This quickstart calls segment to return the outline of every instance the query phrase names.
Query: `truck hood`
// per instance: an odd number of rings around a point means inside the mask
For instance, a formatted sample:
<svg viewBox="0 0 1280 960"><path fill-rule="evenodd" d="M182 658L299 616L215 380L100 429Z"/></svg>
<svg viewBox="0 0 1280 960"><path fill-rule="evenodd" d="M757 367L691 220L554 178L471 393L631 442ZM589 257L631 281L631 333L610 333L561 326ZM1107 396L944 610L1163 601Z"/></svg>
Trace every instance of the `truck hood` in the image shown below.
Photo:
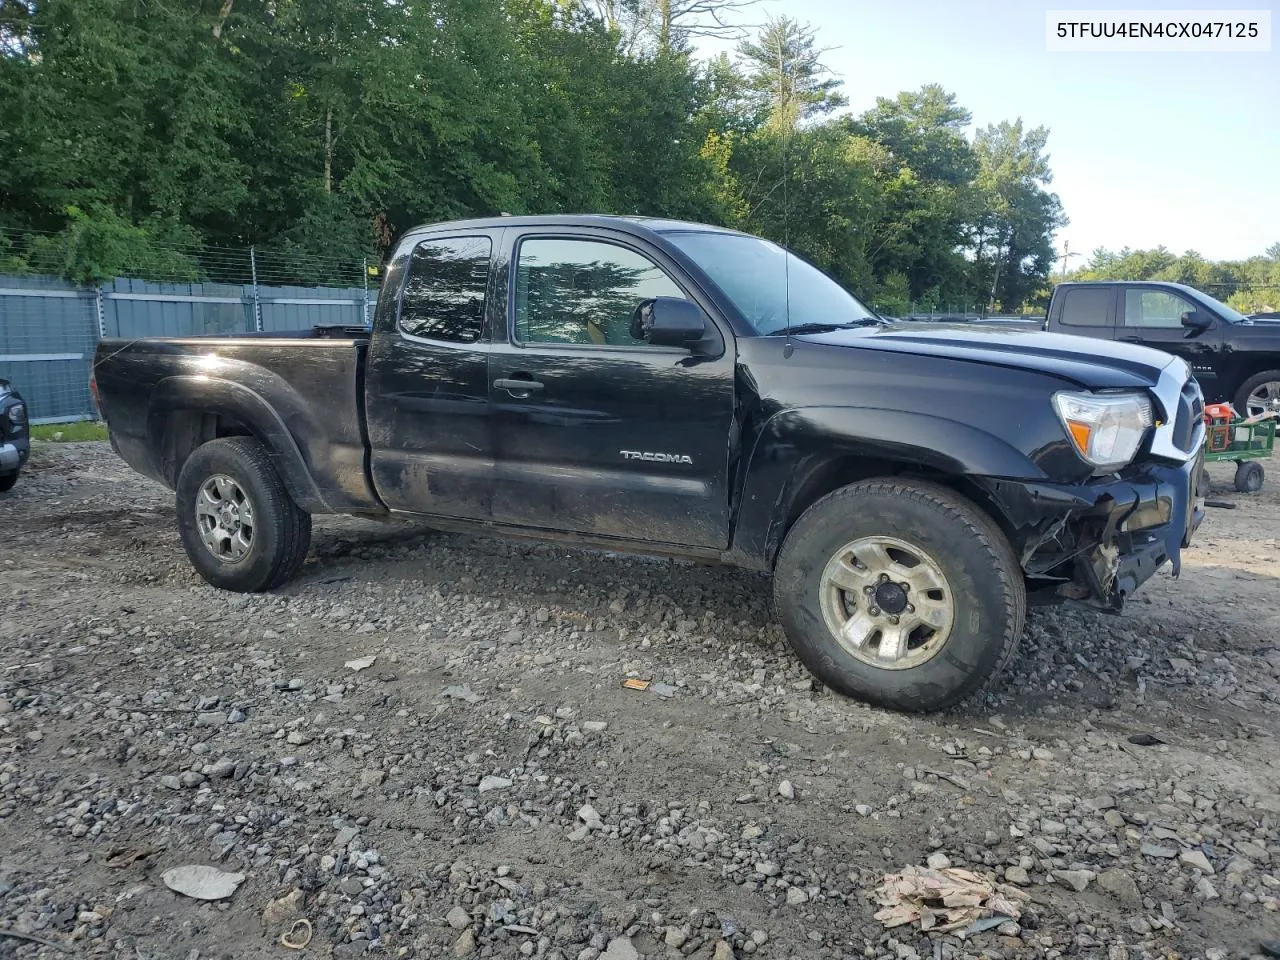
<svg viewBox="0 0 1280 960"><path fill-rule="evenodd" d="M1233 348L1254 351L1273 351L1280 350L1280 318L1248 318L1244 321L1232 324L1222 328L1227 341Z"/></svg>
<svg viewBox="0 0 1280 960"><path fill-rule="evenodd" d="M1046 373L1087 389L1154 388L1164 368L1183 361L1162 351L1135 345L1027 329L996 329L963 325L934 325L922 330L919 323L900 323L877 328L863 327L804 336L806 340L839 348L853 348L928 356Z"/></svg>

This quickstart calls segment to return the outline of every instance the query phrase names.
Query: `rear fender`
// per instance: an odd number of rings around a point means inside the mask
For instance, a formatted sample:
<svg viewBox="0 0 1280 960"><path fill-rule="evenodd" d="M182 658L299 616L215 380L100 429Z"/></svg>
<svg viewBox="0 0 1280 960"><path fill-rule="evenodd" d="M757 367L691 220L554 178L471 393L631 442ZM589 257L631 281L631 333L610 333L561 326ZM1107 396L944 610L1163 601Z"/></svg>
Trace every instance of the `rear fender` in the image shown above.
<svg viewBox="0 0 1280 960"><path fill-rule="evenodd" d="M253 390L233 381L202 376L173 376L159 382L151 396L147 425L150 449L156 459L154 472L173 488L192 445L172 436L173 412L186 411L229 418L242 426L264 445L291 496L302 509L314 513L335 512L320 490L294 437L274 407ZM317 429L315 424L303 421L299 426L305 430Z"/></svg>

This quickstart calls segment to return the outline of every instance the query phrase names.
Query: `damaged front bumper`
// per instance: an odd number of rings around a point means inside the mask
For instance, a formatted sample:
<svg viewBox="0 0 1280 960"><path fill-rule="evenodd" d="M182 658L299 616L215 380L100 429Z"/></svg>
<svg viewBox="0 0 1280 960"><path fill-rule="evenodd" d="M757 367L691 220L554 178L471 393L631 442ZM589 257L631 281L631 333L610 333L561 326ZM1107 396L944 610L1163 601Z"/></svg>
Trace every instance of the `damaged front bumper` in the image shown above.
<svg viewBox="0 0 1280 960"><path fill-rule="evenodd" d="M988 480L987 487L1015 531L1015 543L1029 586L1028 601L1042 603L1075 600L1112 612L1121 610L1126 599L1168 561L1176 577L1180 569L1180 556L1204 517L1204 498L1199 486L1203 462L1199 455L1181 464L1150 463L1132 466L1119 477L1082 484L1059 484L1004 480Z"/></svg>

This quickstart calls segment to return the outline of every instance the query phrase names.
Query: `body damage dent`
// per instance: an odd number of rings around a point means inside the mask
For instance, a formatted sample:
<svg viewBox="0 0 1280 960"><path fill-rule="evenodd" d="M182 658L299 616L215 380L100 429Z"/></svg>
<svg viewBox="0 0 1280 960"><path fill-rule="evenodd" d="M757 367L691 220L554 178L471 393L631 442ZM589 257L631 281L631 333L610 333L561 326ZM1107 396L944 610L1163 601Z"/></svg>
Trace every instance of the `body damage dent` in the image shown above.
<svg viewBox="0 0 1280 960"><path fill-rule="evenodd" d="M1003 513L1023 569L1029 579L1044 581L1057 598L1083 601L1112 613L1122 608L1126 597L1168 560L1175 578L1180 570L1180 552L1190 527L1197 525L1203 511L1193 511L1179 474L1194 470L1193 464L1180 467L1153 467L1118 477L1068 489L1055 485L985 477L978 483Z"/></svg>

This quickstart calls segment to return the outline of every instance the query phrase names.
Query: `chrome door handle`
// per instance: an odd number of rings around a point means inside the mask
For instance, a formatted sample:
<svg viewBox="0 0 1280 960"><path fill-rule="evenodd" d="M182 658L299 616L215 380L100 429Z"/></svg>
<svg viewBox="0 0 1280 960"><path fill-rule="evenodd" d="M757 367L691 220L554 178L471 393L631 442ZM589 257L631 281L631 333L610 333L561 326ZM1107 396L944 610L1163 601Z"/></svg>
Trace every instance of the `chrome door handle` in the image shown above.
<svg viewBox="0 0 1280 960"><path fill-rule="evenodd" d="M544 383L528 379L519 379L503 378L494 380L493 386L498 389L506 390L515 398L527 398L533 393L543 391Z"/></svg>

